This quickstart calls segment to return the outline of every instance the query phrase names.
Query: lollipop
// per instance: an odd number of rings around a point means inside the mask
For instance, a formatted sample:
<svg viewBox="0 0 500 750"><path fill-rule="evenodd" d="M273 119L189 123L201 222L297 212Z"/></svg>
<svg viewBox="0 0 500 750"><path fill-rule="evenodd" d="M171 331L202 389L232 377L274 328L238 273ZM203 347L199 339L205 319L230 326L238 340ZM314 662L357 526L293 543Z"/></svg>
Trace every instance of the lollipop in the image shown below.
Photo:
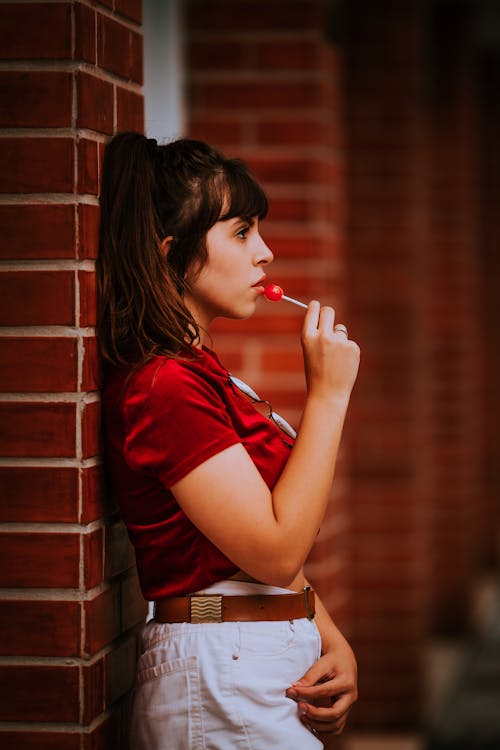
<svg viewBox="0 0 500 750"><path fill-rule="evenodd" d="M273 301L278 301L282 299L286 301L290 302L300 307L307 309L307 305L293 298L284 295L283 289L280 286L273 284L267 286L264 290L264 295L268 300Z"/></svg>

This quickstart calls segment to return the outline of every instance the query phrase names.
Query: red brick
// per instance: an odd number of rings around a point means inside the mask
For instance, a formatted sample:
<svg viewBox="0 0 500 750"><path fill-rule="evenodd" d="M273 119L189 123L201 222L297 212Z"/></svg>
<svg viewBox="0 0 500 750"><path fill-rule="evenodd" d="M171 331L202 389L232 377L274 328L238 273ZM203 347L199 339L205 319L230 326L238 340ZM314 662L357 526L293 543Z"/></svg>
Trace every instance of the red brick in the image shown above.
<svg viewBox="0 0 500 750"><path fill-rule="evenodd" d="M82 383L81 387L83 391L94 391L100 388L102 381L101 363L98 352L97 342L95 337L86 337L84 340L84 355L83 362Z"/></svg>
<svg viewBox="0 0 500 750"><path fill-rule="evenodd" d="M75 457L75 441L76 417L74 404L62 404L16 403L6 402L0 405L0 454L5 456L34 457Z"/></svg>
<svg viewBox="0 0 500 750"><path fill-rule="evenodd" d="M8 138L0 138L0 191L10 193L26 193L53 192L64 193L73 191L74 149L73 141L66 138Z"/></svg>
<svg viewBox="0 0 500 750"><path fill-rule="evenodd" d="M27 521L36 522L74 522L78 520L78 470L71 468L3 467L0 470L0 495L2 499L0 521L5 522Z"/></svg>
<svg viewBox="0 0 500 750"><path fill-rule="evenodd" d="M0 233L3 239L0 245L0 258L5 259L71 258L75 257L75 207L70 205L2 205L0 209Z"/></svg>
<svg viewBox="0 0 500 750"><path fill-rule="evenodd" d="M74 274L69 271L12 271L0 273L0 315L3 325L74 325Z"/></svg>
<svg viewBox="0 0 500 750"><path fill-rule="evenodd" d="M5 665L0 668L0 702L2 706L2 717L4 721L79 722L79 671L77 666L37 666Z"/></svg>
<svg viewBox="0 0 500 750"><path fill-rule="evenodd" d="M94 466L82 471L82 522L88 523L102 517L108 517L115 513L117 509L116 505L112 499L111 494L107 493L104 480L102 466Z"/></svg>
<svg viewBox="0 0 500 750"><path fill-rule="evenodd" d="M189 26L191 30L205 32L209 30L215 30L221 32L231 31L236 33L261 30L267 32L274 30L285 31L303 31L309 29L323 29L324 19L320 4L312 3L308 0L296 0L287 3L285 8L282 2L270 0L239 0L236 13L234 3L230 0L220 0L215 3L202 0L190 0L187 11L189 19Z"/></svg>
<svg viewBox="0 0 500 750"><path fill-rule="evenodd" d="M243 143L243 124L237 120L225 121L227 120L219 120L211 121L207 118L190 117L188 125L188 130L190 137L208 142L219 148L226 148L229 146L239 145Z"/></svg>
<svg viewBox="0 0 500 750"><path fill-rule="evenodd" d="M290 257L297 258L295 257L303 258L314 257L321 254L317 251L322 243L322 238L299 233L300 231L294 232L293 236L281 236L268 235L265 222L262 226L262 232L266 242L271 249L276 259Z"/></svg>
<svg viewBox="0 0 500 750"><path fill-rule="evenodd" d="M264 371L273 372L298 372L302 373L304 368L303 358L300 351L289 351L278 349L274 349L271 351L265 351L262 357L262 366Z"/></svg>
<svg viewBox="0 0 500 750"><path fill-rule="evenodd" d="M311 214L317 209L317 202L309 201L302 199L282 199L274 198L271 202L268 217L269 221L293 221L304 222L312 218Z"/></svg>
<svg viewBox="0 0 500 750"><path fill-rule="evenodd" d="M188 70L193 71L198 69L203 72L210 70L238 70L244 68L246 63L249 58L249 49L251 55L251 47L244 41L239 42L231 41L227 39L214 41L207 41L198 39L192 41L187 50Z"/></svg>
<svg viewBox="0 0 500 750"><path fill-rule="evenodd" d="M21 729L16 731L1 731L0 736L0 744L6 748L16 748L16 750L80 750L80 733L45 732L37 732L29 729L23 730Z"/></svg>
<svg viewBox="0 0 500 750"><path fill-rule="evenodd" d="M319 99L319 94L317 87L308 82L292 82L286 81L278 83L265 81L257 82L253 79L249 80L243 79L238 82L193 82L191 87L189 104L196 110L207 108L233 109L237 108L242 111L249 111L253 113L260 108L264 107L277 109L286 108L301 110L305 108L317 106Z"/></svg>
<svg viewBox="0 0 500 750"><path fill-rule="evenodd" d="M313 161L298 157L289 156L272 156L262 157L258 156L247 158L246 161L251 170L257 175L260 180L267 183L277 182L292 183L306 183L310 181L313 175Z"/></svg>
<svg viewBox="0 0 500 750"><path fill-rule="evenodd" d="M77 588L79 584L79 538L78 534L30 533L0 533L0 586L14 588L18 587Z"/></svg>
<svg viewBox="0 0 500 750"><path fill-rule="evenodd" d="M144 99L142 95L122 88L117 86L117 131L132 130L139 132L143 132L144 128Z"/></svg>
<svg viewBox="0 0 500 750"><path fill-rule="evenodd" d="M81 194L87 194L98 195L99 190L98 173L98 142L85 139L81 139L78 144L78 192Z"/></svg>
<svg viewBox="0 0 500 750"><path fill-rule="evenodd" d="M3 59L62 59L71 57L71 2L57 4L47 3L6 3L0 5L0 44Z"/></svg>
<svg viewBox="0 0 500 750"><path fill-rule="evenodd" d="M75 17L75 50L74 57L76 61L84 61L92 64L96 64L96 11L79 2L74 5Z"/></svg>
<svg viewBox="0 0 500 750"><path fill-rule="evenodd" d="M93 402L85 405L82 418L82 457L87 458L98 455L101 449L100 440L101 435L100 424L100 402Z"/></svg>
<svg viewBox="0 0 500 750"><path fill-rule="evenodd" d="M97 257L98 251L100 211L98 206L87 204L80 204L78 208L79 232L79 243L78 254L80 258L89 258L93 259Z"/></svg>
<svg viewBox="0 0 500 750"><path fill-rule="evenodd" d="M80 326L94 326L96 322L96 276L94 272L86 271L80 271L78 275L80 290Z"/></svg>
<svg viewBox="0 0 500 750"><path fill-rule="evenodd" d="M4 599L0 604L0 622L2 637L0 654L10 656L27 656L76 657L80 654L81 626L80 603L75 601L44 601L38 600L30 601L8 600Z"/></svg>
<svg viewBox="0 0 500 750"><path fill-rule="evenodd" d="M98 65L126 79L142 84L142 36L113 19L103 16L99 16L98 23Z"/></svg>
<svg viewBox="0 0 500 750"><path fill-rule="evenodd" d="M303 146L324 144L324 132L325 128L321 122L310 120L297 121L288 119L289 120L263 120L257 124L257 136L259 144L268 145L292 145Z"/></svg>
<svg viewBox="0 0 500 750"><path fill-rule="evenodd" d="M0 391L21 392L44 392L75 391L77 384L77 356L76 339L66 338L7 338L0 339L0 359L2 363L2 369L0 373Z"/></svg>
<svg viewBox="0 0 500 750"><path fill-rule="evenodd" d="M113 86L108 82L83 72L79 72L77 78L77 127L86 128L108 134L113 133Z"/></svg>
<svg viewBox="0 0 500 750"><path fill-rule="evenodd" d="M317 68L317 62L320 47L317 41L311 41L298 39L290 40L276 38L272 40L262 41L258 46L257 54L258 66L266 71L277 70L290 71L299 70L303 70L308 72Z"/></svg>
<svg viewBox="0 0 500 750"><path fill-rule="evenodd" d="M94 725L90 732L83 734L83 743L80 750L121 750L128 745L127 729L129 717L127 703L122 707L122 715L117 709L112 713L103 721Z"/></svg>
<svg viewBox="0 0 500 750"><path fill-rule="evenodd" d="M72 115L72 77L70 73L56 72L9 71L0 73L0 127L70 127Z"/></svg>
<svg viewBox="0 0 500 750"><path fill-rule="evenodd" d="M84 564L84 583L87 590L100 584L103 580L104 564L104 533L103 529L98 529L97 531L83 535L84 555L83 566Z"/></svg>
<svg viewBox="0 0 500 750"><path fill-rule="evenodd" d="M93 599L84 602L85 614L85 645L84 649L86 654L92 655L113 641L120 633L120 589L118 585L114 585Z"/></svg>
<svg viewBox="0 0 500 750"><path fill-rule="evenodd" d="M89 665L84 667L83 672L83 682L84 686L83 693L83 715L82 719L84 724L88 725L105 710L105 673L104 675L105 664L104 657Z"/></svg>
<svg viewBox="0 0 500 750"><path fill-rule="evenodd" d="M115 0L115 11L135 21L139 24L142 22L142 4L141 0Z"/></svg>

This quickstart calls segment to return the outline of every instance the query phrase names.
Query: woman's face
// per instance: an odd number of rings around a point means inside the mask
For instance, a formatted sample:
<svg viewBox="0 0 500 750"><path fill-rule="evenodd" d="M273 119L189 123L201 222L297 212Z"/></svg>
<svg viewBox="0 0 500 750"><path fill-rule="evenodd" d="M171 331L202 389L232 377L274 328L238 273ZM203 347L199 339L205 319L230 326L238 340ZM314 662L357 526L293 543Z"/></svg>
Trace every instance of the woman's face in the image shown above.
<svg viewBox="0 0 500 750"><path fill-rule="evenodd" d="M254 313L257 298L262 294L265 277L265 268L273 259L273 255L259 234L259 222L257 217L251 220L236 217L223 221L219 221L211 227L206 236L207 259L201 270L192 274L192 279L188 278L190 290L185 296L185 302L198 323L205 329L217 317L225 317L239 319L247 318Z"/></svg>

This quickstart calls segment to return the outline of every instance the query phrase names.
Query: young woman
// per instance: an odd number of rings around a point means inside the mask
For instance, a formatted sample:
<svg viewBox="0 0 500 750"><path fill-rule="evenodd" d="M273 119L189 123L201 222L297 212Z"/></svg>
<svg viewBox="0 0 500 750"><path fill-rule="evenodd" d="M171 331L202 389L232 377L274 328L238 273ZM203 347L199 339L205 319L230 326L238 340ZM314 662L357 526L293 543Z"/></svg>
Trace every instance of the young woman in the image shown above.
<svg viewBox="0 0 500 750"><path fill-rule="evenodd" d="M106 467L134 547L144 598L156 602L155 619L143 627L131 732L131 750L311 750L326 746L343 728L356 694L356 665L353 652L306 581L301 569L314 543L327 504L344 419L359 363L359 350L331 309L311 301L304 319L302 337L307 393L297 438L255 409L256 396L230 375L208 346L210 323L219 316L240 320L253 314L273 255L260 235L259 222L267 215L267 197L241 161L227 159L205 143L184 139L161 146L136 132L117 135L106 148L102 182L100 251L98 260L99 302L98 335L106 369L103 397Z"/></svg>

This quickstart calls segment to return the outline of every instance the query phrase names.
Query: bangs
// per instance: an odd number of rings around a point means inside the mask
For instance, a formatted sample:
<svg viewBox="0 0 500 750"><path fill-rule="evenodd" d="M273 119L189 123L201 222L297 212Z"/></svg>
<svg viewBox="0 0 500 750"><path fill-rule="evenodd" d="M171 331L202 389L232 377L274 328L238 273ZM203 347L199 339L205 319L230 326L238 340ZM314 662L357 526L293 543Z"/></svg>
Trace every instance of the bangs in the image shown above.
<svg viewBox="0 0 500 750"><path fill-rule="evenodd" d="M238 217L249 219L255 218L264 219L268 211L268 199L262 187L248 171L244 163L238 160L227 160L224 166L224 175L223 179L225 191L224 202L219 219L223 221Z"/></svg>

